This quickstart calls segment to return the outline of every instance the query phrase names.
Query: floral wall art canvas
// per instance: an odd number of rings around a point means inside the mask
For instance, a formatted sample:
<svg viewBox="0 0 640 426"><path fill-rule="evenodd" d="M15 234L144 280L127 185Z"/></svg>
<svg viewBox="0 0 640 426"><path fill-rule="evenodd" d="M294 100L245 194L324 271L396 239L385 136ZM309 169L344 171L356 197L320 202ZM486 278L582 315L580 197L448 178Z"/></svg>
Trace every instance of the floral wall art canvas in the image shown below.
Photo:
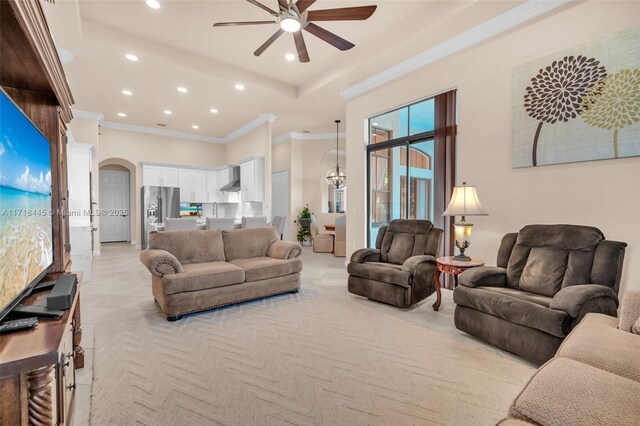
<svg viewBox="0 0 640 426"><path fill-rule="evenodd" d="M635 27L577 47L519 66L513 70L513 131L512 164L514 168L627 157L640 156L640 27Z"/></svg>

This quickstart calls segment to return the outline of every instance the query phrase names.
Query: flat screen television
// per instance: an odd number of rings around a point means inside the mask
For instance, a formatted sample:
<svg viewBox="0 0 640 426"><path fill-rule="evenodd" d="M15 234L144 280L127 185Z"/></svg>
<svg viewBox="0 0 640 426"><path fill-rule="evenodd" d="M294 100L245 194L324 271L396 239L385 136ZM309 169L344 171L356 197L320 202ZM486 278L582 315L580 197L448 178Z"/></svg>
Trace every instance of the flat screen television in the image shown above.
<svg viewBox="0 0 640 426"><path fill-rule="evenodd" d="M37 284L52 267L53 261L52 206L51 185L51 144L4 91L0 89L0 321Z"/></svg>

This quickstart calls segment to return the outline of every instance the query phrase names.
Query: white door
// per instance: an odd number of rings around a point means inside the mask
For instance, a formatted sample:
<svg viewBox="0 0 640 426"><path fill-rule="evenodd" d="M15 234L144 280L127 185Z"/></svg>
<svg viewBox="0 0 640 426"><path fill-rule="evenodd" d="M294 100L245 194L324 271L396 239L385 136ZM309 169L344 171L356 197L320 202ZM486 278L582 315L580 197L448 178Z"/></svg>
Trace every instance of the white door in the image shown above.
<svg viewBox="0 0 640 426"><path fill-rule="evenodd" d="M100 238L101 242L117 242L130 240L130 204L129 206L130 195L129 172L125 171L99 170L100 184L99 192L100 196Z"/></svg>
<svg viewBox="0 0 640 426"><path fill-rule="evenodd" d="M288 170L272 173L272 216L287 216L287 221L283 235L285 240L287 239L289 230L289 224L291 220L289 208L289 183Z"/></svg>

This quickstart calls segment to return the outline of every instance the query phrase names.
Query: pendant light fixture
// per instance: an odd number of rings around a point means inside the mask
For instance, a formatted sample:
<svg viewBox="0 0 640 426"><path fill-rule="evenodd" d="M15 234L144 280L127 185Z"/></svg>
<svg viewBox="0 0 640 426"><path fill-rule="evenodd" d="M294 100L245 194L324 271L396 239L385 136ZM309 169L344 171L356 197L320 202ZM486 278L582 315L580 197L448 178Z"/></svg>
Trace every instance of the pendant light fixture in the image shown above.
<svg viewBox="0 0 640 426"><path fill-rule="evenodd" d="M335 120L336 126L336 167L328 171L326 177L328 183L332 188L337 189L343 189L346 185L346 178L347 180L346 170L339 165L339 161L338 157L339 153L338 149L339 137L339 126L340 120Z"/></svg>

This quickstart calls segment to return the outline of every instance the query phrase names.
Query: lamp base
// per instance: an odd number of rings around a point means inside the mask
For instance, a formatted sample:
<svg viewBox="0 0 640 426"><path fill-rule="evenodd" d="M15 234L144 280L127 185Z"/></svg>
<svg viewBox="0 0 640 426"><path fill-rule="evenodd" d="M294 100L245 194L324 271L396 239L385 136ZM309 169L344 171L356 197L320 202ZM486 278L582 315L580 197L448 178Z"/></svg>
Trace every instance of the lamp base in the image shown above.
<svg viewBox="0 0 640 426"><path fill-rule="evenodd" d="M453 260L465 262L466 262L473 260L468 256L462 253L460 253L460 254L453 257Z"/></svg>

